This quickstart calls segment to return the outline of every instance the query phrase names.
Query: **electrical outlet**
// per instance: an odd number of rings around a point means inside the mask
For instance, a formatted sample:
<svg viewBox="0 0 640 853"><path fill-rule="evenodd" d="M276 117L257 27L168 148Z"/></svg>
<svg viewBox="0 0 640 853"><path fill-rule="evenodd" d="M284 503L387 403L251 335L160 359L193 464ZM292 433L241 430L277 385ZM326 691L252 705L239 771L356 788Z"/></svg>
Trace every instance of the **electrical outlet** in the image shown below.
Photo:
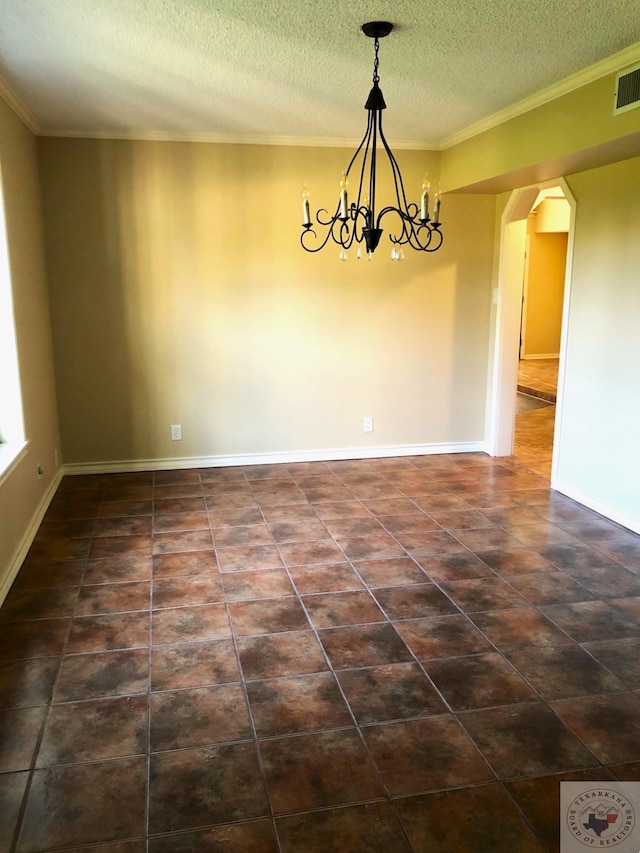
<svg viewBox="0 0 640 853"><path fill-rule="evenodd" d="M171 440L182 440L182 428L180 424L171 424Z"/></svg>
<svg viewBox="0 0 640 853"><path fill-rule="evenodd" d="M54 464L56 468L57 469L60 465L60 454L58 449L54 449Z"/></svg>
<svg viewBox="0 0 640 853"><path fill-rule="evenodd" d="M37 469L37 475L39 481L44 475L45 471L43 466L38 464Z"/></svg>
<svg viewBox="0 0 640 853"><path fill-rule="evenodd" d="M363 419L363 426L362 428L364 433L373 432L373 416L364 416Z"/></svg>

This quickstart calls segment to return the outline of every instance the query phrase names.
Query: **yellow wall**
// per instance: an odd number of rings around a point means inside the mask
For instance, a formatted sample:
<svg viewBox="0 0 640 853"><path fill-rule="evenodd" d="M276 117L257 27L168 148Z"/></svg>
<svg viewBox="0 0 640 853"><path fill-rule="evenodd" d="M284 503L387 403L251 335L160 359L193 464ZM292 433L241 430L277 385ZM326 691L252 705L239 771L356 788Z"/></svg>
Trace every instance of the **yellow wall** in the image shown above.
<svg viewBox="0 0 640 853"><path fill-rule="evenodd" d="M442 154L441 180L444 192L479 184L483 191L501 191L584 170L593 166L640 154L640 108L613 116L613 99L616 74L610 74L444 150Z"/></svg>
<svg viewBox="0 0 640 853"><path fill-rule="evenodd" d="M527 285L526 292L526 319L523 338L523 357L540 356L552 357L559 355L560 347L567 246L568 233L537 233L536 228L537 214L529 216L527 229L529 239Z"/></svg>
<svg viewBox="0 0 640 853"><path fill-rule="evenodd" d="M6 223L26 438L29 442L26 454L9 473L0 486L0 599L5 590L3 586L15 565L15 560L34 517L46 496L56 477L55 451L59 446L48 302L44 269L42 224L36 144L35 138L0 98L0 159L2 170ZM45 469L45 475L39 481L35 470L40 463Z"/></svg>
<svg viewBox="0 0 640 853"><path fill-rule="evenodd" d="M336 204L339 176L350 153L344 150L182 143L39 139L62 438L65 462L75 463L307 451L483 440L494 217L494 197L450 197L442 202L446 247L432 256L406 250L406 261L392 264L386 235L372 262L339 262L335 246L313 256L299 248L301 183L309 185L312 207ZM401 150L398 155L409 195L417 201L424 170L437 171L438 155ZM182 423L183 442L169 441L171 423ZM362 417L374 416L374 433L362 434Z"/></svg>

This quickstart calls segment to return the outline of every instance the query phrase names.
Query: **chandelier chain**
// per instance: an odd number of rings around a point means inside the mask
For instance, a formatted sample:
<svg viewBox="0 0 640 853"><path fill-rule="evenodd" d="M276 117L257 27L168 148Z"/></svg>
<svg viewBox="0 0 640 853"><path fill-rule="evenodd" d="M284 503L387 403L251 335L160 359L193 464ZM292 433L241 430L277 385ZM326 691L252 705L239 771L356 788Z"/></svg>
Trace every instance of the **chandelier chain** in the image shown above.
<svg viewBox="0 0 640 853"><path fill-rule="evenodd" d="M379 40L376 36L374 44L375 53L374 64L373 83L378 84L380 80L378 72L379 62Z"/></svg>

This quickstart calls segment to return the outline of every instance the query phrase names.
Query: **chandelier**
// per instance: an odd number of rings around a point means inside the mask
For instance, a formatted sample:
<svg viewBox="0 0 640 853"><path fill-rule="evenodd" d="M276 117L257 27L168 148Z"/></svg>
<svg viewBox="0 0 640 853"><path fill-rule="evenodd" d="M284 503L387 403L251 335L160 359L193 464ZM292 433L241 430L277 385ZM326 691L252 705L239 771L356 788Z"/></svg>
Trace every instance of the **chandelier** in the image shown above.
<svg viewBox="0 0 640 853"><path fill-rule="evenodd" d="M365 35L374 39L374 59L373 84L365 106L368 116L366 131L340 181L339 200L333 216L323 207L316 212L316 225L312 222L309 203L309 192L305 184L302 192L303 228L300 239L302 247L309 252L318 252L326 246L330 239L341 247L339 254L340 260L347 261L347 251L356 243L358 260L363 256L363 246L370 260L378 246L383 232L381 225L385 218L394 230L388 236L392 245L391 259L398 262L404 258L402 246L406 245L418 251L433 252L442 246L443 238L440 228L440 190L435 191L432 217L429 213L430 182L426 176L422 184L420 205L407 202L403 180L397 161L387 142L382 129L382 112L386 106L379 84L379 39L386 37L393 30L393 24L386 22L370 22L361 27ZM378 156L383 150L388 159L395 189L395 205L387 205L378 210L376 197ZM349 177L358 174L356 201L349 202ZM325 230L323 238L319 238L315 229L318 225Z"/></svg>

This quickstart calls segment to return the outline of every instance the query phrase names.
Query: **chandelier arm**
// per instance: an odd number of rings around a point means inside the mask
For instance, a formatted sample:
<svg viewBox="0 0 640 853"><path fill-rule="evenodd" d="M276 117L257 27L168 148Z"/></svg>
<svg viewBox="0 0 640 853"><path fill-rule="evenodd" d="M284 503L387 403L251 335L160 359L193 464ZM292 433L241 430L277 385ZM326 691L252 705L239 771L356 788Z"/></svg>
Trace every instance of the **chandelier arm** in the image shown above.
<svg viewBox="0 0 640 853"><path fill-rule="evenodd" d="M371 111L368 111L368 119L367 130L363 142L366 142L364 150L359 182L357 203L356 206L358 211L361 211L362 188L368 160L369 159L370 143L373 126L373 115ZM367 222L368 212L369 208L367 206L367 212L365 216L365 223Z"/></svg>
<svg viewBox="0 0 640 853"><path fill-rule="evenodd" d="M428 252L434 252L438 250L442 245L443 241L443 235L439 228L430 228L430 237L429 242L424 250ZM430 244L434 235L437 235L438 239L433 247L430 247Z"/></svg>
<svg viewBox="0 0 640 853"><path fill-rule="evenodd" d="M331 232L329 229L324 239L316 248L308 246L305 241L306 235L312 234L317 240L317 233L310 227L303 231L300 237L300 241L303 249L308 252L313 253L321 251L327 244L331 236Z"/></svg>
<svg viewBox="0 0 640 853"><path fill-rule="evenodd" d="M397 201L398 199L398 207L408 213L408 205L403 181L400 169L395 157L391 149L386 140L382 126L382 117L381 113L379 118L380 132L380 138L390 163L393 176Z"/></svg>
<svg viewBox="0 0 640 853"><path fill-rule="evenodd" d="M370 128L370 115L368 124L363 137L358 147L353 155L345 172L345 176L348 176L352 166L362 149L366 142L368 148L368 141L371 133Z"/></svg>
<svg viewBox="0 0 640 853"><path fill-rule="evenodd" d="M388 206L380 212L378 219L379 221L389 213L394 213L400 217L402 224L402 231L399 237L390 235L390 241L395 244L400 245L409 245L415 250L419 251L434 252L438 250L443 242L443 234L439 229L427 224L416 227L413 219L401 210L392 206ZM423 231L426 239L421 235ZM433 240L435 235L437 235L437 239Z"/></svg>

